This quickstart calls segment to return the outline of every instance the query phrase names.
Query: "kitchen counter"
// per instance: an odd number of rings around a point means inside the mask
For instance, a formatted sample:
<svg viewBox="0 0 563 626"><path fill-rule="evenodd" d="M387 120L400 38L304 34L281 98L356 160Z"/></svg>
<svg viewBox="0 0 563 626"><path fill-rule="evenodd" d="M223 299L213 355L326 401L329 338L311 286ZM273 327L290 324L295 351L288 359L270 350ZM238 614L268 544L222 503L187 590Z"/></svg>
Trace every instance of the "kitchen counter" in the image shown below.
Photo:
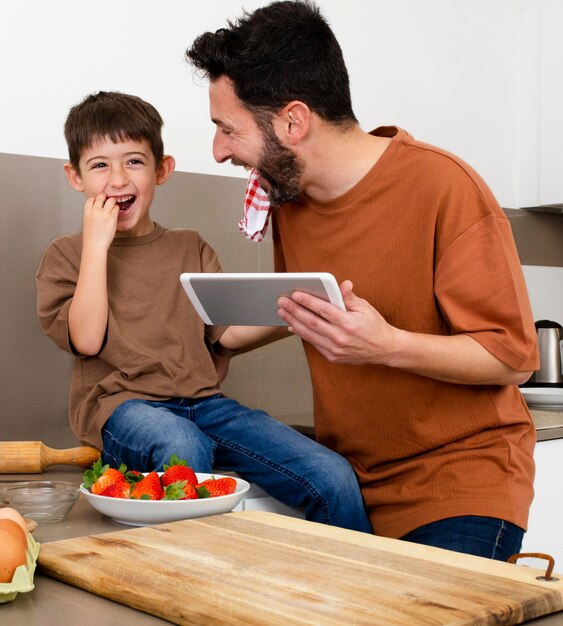
<svg viewBox="0 0 563 626"><path fill-rule="evenodd" d="M62 623L83 626L102 626L113 624L123 626L154 626L168 622L105 599L77 588L36 573L34 590L25 594L20 594L13 602L0 606L0 623L12 626L58 626ZM81 495L78 501L65 520L57 523L40 524L34 532L35 538L41 543L81 536L128 529L132 528L115 522L93 510ZM8 474L0 475L0 482L23 480L65 480L80 483L82 474L81 470L59 466L48 469L42 475L22 474ZM563 626L563 611L527 622L536 626ZM292 624L289 615L287 624Z"/></svg>
<svg viewBox="0 0 563 626"><path fill-rule="evenodd" d="M530 408L530 412L534 421L536 428L538 441L543 441L563 438L563 410ZM314 428L312 415L307 413L297 414L282 416L278 418L282 421L294 427L302 433L314 438Z"/></svg>
<svg viewBox="0 0 563 626"><path fill-rule="evenodd" d="M543 441L563 438L563 411L555 410L547 410L530 408L530 410L536 426L537 436L537 441Z"/></svg>

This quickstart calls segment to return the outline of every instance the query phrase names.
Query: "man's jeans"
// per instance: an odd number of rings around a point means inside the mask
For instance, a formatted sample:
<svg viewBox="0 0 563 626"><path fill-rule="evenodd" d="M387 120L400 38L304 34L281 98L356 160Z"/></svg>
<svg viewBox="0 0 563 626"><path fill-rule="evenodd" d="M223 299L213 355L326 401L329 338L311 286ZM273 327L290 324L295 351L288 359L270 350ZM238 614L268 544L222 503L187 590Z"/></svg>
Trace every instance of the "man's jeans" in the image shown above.
<svg viewBox="0 0 563 626"><path fill-rule="evenodd" d="M347 460L261 411L247 408L234 401L219 394L200 400L177 398L162 402L130 400L117 407L102 429L103 447L102 460L115 468L124 462L129 469L162 471L173 453L184 459L196 472L235 471L247 480L256 483L271 496L290 506L304 508L306 519L365 532L372 532L364 507L356 476Z"/></svg>
<svg viewBox="0 0 563 626"><path fill-rule="evenodd" d="M524 531L513 524L499 519L479 516L461 516L446 519L431 523L418 528L404 536L403 540L493 559L505 561L511 556L520 552Z"/></svg>

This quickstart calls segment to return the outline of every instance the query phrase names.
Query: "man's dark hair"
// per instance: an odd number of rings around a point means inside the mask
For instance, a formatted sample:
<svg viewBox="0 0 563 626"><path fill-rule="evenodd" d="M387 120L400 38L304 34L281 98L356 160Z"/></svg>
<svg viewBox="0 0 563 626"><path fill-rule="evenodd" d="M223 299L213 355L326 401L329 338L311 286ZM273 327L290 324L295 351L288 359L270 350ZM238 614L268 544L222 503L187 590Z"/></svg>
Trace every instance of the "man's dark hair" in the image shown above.
<svg viewBox="0 0 563 626"><path fill-rule="evenodd" d="M68 146L70 163L78 172L81 153L97 140L107 138L114 142L122 141L128 139L136 141L144 139L148 141L155 158L156 168L161 164L164 152L161 130L164 122L157 110L150 104L136 96L115 92L99 92L88 96L81 102L71 108L65 123L64 130L65 138Z"/></svg>
<svg viewBox="0 0 563 626"><path fill-rule="evenodd" d="M293 100L302 101L323 119L332 122L357 123L352 107L348 74L340 46L333 32L317 6L308 0L274 2L251 13L246 12L235 22L227 21L229 27L200 35L186 51L186 60L211 80L226 76L231 82L237 96L248 109L257 113L259 109L275 112Z"/></svg>

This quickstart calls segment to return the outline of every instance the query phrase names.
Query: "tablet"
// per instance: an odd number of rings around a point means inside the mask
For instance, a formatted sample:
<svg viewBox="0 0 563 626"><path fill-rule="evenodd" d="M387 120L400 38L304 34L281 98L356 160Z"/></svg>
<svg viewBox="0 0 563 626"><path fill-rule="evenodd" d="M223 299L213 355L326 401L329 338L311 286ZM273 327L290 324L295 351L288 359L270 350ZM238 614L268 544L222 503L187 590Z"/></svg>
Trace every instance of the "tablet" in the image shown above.
<svg viewBox="0 0 563 626"><path fill-rule="evenodd" d="M288 326L277 314L277 301L280 296L289 296L295 291L302 291L323 299L345 311L345 307L334 275L327 273L183 273L180 277L183 288L202 320L209 325Z"/></svg>

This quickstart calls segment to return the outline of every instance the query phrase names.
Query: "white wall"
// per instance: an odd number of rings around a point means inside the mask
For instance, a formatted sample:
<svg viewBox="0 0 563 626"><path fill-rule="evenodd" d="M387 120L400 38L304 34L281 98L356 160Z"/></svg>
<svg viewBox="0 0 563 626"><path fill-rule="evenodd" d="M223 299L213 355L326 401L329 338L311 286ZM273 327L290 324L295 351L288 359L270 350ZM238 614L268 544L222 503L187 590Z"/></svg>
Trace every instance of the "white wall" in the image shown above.
<svg viewBox="0 0 563 626"><path fill-rule="evenodd" d="M200 32L224 27L226 19L240 16L242 6L250 11L267 2L258 0L215 0L196 4L185 0L98 0L95 4L78 0L9 0L0 4L2 79L0 152L66 158L62 127L68 108L88 93L102 89L134 93L152 102L164 116L166 149L177 157L179 170L235 176L245 175L234 168L214 164L211 154L212 125L208 120L207 87L192 80L191 70L183 59L184 50ZM318 0L340 41L349 66L355 110L363 127L369 129L381 124L400 124L421 140L433 143L459 154L482 174L504 206L517 206L519 166L518 58L520 6L518 0L371 0Z"/></svg>
<svg viewBox="0 0 563 626"><path fill-rule="evenodd" d="M534 320L548 320L555 321L563 325L563 267L529 266L524 264L523 269L531 305Z"/></svg>

